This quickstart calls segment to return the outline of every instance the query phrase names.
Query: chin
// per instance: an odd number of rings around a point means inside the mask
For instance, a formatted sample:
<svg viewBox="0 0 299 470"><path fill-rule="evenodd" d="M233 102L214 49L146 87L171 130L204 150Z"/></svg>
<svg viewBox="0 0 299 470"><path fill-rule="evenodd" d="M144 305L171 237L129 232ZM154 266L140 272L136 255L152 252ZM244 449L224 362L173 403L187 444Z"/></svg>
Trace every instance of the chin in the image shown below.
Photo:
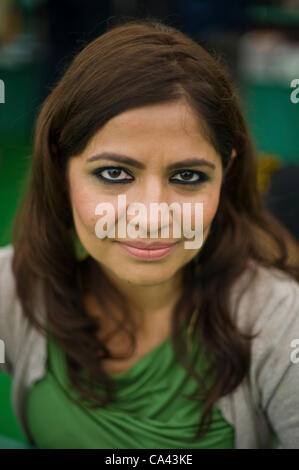
<svg viewBox="0 0 299 470"><path fill-rule="evenodd" d="M128 271L122 276L118 271L117 276L124 281L137 286L148 286L160 284L168 280L173 276L173 272L167 272L163 273L160 271L158 272L156 268L154 271L145 272L143 267L139 274L138 270L136 270L130 275Z"/></svg>

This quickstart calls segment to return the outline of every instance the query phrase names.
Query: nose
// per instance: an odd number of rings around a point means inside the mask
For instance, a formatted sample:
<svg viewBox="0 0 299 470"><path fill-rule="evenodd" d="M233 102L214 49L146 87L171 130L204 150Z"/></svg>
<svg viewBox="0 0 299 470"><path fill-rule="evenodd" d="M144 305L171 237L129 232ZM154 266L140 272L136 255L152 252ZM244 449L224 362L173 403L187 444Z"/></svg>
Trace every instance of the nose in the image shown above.
<svg viewBox="0 0 299 470"><path fill-rule="evenodd" d="M169 233L168 237L171 237L170 227L172 226L172 212L167 209L169 207L166 188L164 187L160 177L154 176L148 178L141 187L138 193L136 200L130 202L129 206L127 209L127 217L128 225L133 224L139 232L139 236L145 237L158 238L162 237L162 233ZM136 216L138 216L138 223L136 223ZM169 232L166 231L169 227Z"/></svg>

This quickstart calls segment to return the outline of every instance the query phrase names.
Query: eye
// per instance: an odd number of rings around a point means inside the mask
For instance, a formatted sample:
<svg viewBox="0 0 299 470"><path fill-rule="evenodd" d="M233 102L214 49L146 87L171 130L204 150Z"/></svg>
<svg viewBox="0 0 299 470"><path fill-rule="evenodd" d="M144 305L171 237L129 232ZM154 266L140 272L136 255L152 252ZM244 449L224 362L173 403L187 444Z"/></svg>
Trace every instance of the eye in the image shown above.
<svg viewBox="0 0 299 470"><path fill-rule="evenodd" d="M135 180L124 167L109 167L102 167L95 170L91 173L94 175L104 183L111 184L125 184L129 183ZM179 175L180 179L172 177L171 181L177 184L182 184L191 186L201 184L210 179L210 178L207 174L200 171L192 170L183 170L174 174L175 175ZM123 176L127 175L127 177Z"/></svg>
<svg viewBox="0 0 299 470"><path fill-rule="evenodd" d="M207 174L200 171L190 170L184 170L176 173L177 175L181 175L181 179L175 179L171 181L174 181L180 184L186 184L190 185L195 184L200 184L204 182L209 180L209 176Z"/></svg>
<svg viewBox="0 0 299 470"><path fill-rule="evenodd" d="M123 178L124 174L128 174L127 170L121 167L104 167L96 169L92 172L95 176L105 182L113 184L116 183L128 183L133 180L130 178ZM101 173L105 173L106 172L105 176ZM123 175L122 177L120 176Z"/></svg>

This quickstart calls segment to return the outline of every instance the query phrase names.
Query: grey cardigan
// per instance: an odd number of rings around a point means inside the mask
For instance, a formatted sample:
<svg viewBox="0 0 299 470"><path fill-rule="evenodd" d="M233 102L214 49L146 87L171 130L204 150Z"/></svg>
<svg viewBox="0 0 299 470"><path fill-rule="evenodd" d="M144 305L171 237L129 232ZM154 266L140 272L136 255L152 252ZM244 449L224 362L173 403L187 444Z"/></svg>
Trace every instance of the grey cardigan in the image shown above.
<svg viewBox="0 0 299 470"><path fill-rule="evenodd" d="M288 275L274 268L269 269L251 261L247 268L233 286L231 293L231 305L235 320L241 330L246 331L253 326L253 332L260 331L260 335L252 342L252 357L249 376L230 394L218 400L217 405L221 410L224 417L235 429L235 449L250 449L275 448L290 449L299 448L299 348L291 345L292 341L299 338L299 284ZM25 403L26 393L35 381L43 377L46 370L47 347L45 337L33 328L23 314L21 306L16 294L14 277L11 268L13 245L0 248L0 338L5 344L5 362L0 364L0 369L12 376L12 404L19 423L29 442L33 443L25 418ZM240 289L248 284L248 274L251 263L257 265L257 274L238 303L236 297ZM41 296L37 295L36 309L40 318L46 318Z"/></svg>

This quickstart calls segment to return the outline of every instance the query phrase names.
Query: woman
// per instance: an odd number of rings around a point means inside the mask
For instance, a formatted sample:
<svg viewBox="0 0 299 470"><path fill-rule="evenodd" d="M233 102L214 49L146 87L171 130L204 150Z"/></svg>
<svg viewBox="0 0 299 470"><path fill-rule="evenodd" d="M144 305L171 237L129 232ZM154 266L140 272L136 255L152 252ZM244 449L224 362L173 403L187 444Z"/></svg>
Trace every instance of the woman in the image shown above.
<svg viewBox="0 0 299 470"><path fill-rule="evenodd" d="M34 153L28 189L15 220L12 244L0 250L1 283L0 334L6 345L6 361L2 369L13 375L13 400L16 413L30 444L43 448L224 448L295 447L299 441L299 373L293 341L299 336L299 309L298 264L290 259L286 232L263 207L256 185L256 154L228 73L218 62L199 45L175 29L150 19L115 26L85 47L75 59L43 105L36 125ZM174 204L183 209L188 202L192 210L183 212L190 230L174 236L174 226L178 224L178 212L169 211L169 220L158 217L155 233L151 208L154 203ZM201 236L200 245L187 248L185 244L192 231ZM137 203L144 209L136 220L132 207ZM125 232L118 230L126 215ZM165 227L171 230L161 241Z"/></svg>

